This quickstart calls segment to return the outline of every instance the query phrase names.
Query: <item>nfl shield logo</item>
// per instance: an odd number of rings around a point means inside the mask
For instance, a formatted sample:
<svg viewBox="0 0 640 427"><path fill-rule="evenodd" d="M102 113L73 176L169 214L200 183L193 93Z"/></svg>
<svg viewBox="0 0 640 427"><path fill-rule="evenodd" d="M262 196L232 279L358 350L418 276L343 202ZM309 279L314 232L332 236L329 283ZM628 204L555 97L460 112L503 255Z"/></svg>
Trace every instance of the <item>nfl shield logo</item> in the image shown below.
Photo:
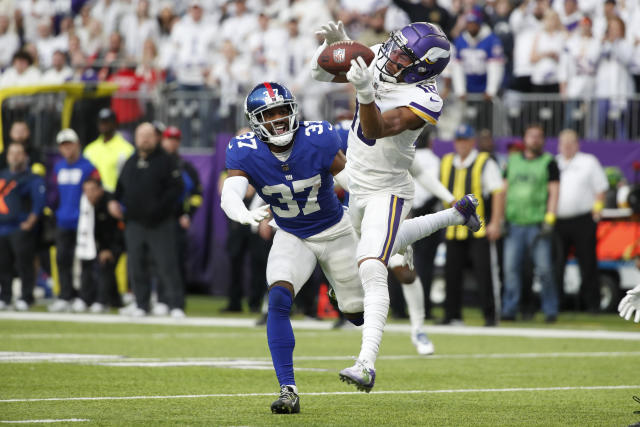
<svg viewBox="0 0 640 427"><path fill-rule="evenodd" d="M343 63L345 60L345 49L343 48L338 48L340 49L335 49L333 52L333 56L334 62L339 63Z"/></svg>

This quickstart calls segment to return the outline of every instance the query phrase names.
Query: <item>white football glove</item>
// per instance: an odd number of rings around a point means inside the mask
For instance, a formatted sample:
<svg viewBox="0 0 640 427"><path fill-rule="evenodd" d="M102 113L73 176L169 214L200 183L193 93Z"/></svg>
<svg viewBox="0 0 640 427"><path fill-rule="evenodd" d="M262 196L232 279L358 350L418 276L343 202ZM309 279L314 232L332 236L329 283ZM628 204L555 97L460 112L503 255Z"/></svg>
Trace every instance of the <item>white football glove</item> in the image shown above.
<svg viewBox="0 0 640 427"><path fill-rule="evenodd" d="M242 224L254 226L258 226L261 221L269 217L270 215L269 205L264 205L259 207L252 210L247 210L241 217L239 222Z"/></svg>
<svg viewBox="0 0 640 427"><path fill-rule="evenodd" d="M628 290L626 295L620 302L618 306L619 315L626 320L630 320L635 310L635 315L634 322L639 324L640 320L640 284L634 288L630 290Z"/></svg>
<svg viewBox="0 0 640 427"><path fill-rule="evenodd" d="M338 21L337 24L330 20L328 23L322 26L320 30L316 31L316 34L325 38L326 43L330 45L331 44L340 41L346 40L350 40L345 31L342 21Z"/></svg>
<svg viewBox="0 0 640 427"><path fill-rule="evenodd" d="M374 102L374 90L372 85L373 79L373 73L371 68L367 66L363 58L359 57L355 60L351 60L351 67L346 75L347 80L352 83L355 88L358 101L362 104L369 104ZM372 62L372 67L373 65L375 62Z"/></svg>

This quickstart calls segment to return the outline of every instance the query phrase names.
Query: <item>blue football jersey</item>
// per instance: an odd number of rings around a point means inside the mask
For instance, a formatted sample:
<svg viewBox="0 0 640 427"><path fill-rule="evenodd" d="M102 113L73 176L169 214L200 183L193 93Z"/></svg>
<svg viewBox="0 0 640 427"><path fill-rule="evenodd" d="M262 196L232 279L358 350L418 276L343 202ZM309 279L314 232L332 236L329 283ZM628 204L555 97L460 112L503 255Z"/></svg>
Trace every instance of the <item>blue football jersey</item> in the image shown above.
<svg viewBox="0 0 640 427"><path fill-rule="evenodd" d="M347 151L348 136L352 122L352 121L348 120L343 120L333 125L334 129L337 131L341 141L340 147L345 155Z"/></svg>
<svg viewBox="0 0 640 427"><path fill-rule="evenodd" d="M343 209L333 189L333 177L329 170L340 147L340 137L331 125L324 122L302 122L295 134L291 153L286 161L281 161L270 151L269 147L252 132L234 137L229 143L226 152L226 168L244 171L249 177L249 181L263 199L270 205L276 222L279 227L301 238L306 238L319 233L338 223L343 216Z"/></svg>
<svg viewBox="0 0 640 427"><path fill-rule="evenodd" d="M486 91L487 77L487 62L493 60L503 60L503 50L501 41L496 35L487 29L478 35L478 40L474 41L470 37L466 32L460 35L454 42L457 59L460 61L466 76L467 93L481 93Z"/></svg>

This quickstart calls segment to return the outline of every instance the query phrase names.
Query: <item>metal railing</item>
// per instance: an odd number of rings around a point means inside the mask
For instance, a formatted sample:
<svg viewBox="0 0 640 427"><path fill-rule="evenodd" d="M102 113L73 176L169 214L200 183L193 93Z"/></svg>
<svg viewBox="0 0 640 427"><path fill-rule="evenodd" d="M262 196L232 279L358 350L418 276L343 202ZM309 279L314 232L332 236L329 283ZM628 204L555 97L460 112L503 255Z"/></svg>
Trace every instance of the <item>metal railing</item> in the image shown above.
<svg viewBox="0 0 640 427"><path fill-rule="evenodd" d="M464 121L479 129L490 129L495 137L508 137L521 138L525 127L533 122L542 124L547 137L555 137L563 128L571 128L577 131L580 137L587 140L640 141L640 95L617 100L592 99L588 100L566 100L555 94L521 94L507 93L500 98L486 100L481 96L467 96L465 100L446 98L437 129L439 138L452 139L456 126ZM116 93L110 98L87 99L75 103L71 124L85 142L97 137L97 111L104 106L112 107L120 120L121 130L130 138L137 125L143 121L161 120L164 124L178 126L183 134L183 146L188 149L213 150L217 135L221 133L234 133L239 129L247 126L240 95L227 99L214 89L192 90L180 90L167 86L144 92ZM9 97L2 105L3 131L6 139L11 122L18 119L28 119L36 146L55 148L54 137L61 124L60 116L65 99L54 93ZM303 117L310 120L324 119L333 122L345 117L353 106L353 93L341 87L324 95L322 117Z"/></svg>

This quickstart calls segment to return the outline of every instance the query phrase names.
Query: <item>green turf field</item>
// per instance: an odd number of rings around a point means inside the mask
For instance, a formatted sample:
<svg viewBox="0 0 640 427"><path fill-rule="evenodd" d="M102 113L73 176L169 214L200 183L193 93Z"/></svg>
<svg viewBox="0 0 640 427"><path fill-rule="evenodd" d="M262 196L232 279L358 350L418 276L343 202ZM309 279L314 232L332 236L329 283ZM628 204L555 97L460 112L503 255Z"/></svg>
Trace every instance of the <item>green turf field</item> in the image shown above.
<svg viewBox="0 0 640 427"><path fill-rule="evenodd" d="M57 321L9 320L0 318L0 422L27 420L73 420L54 425L216 425L225 426L312 425L316 426L429 425L569 425L626 426L640 421L640 405L631 398L640 394L640 342L634 335L625 339L551 338L504 336L452 335L441 328L432 329L431 337L436 347L436 356L418 357L406 333L388 331L384 336L374 392L366 395L339 381L337 371L350 365L359 348L360 330L297 330L294 359L298 386L301 393L301 414L273 416L268 408L279 390L269 359L265 328L169 325L77 323ZM640 335L640 327L610 314L593 318L567 314L552 329L606 330ZM208 299L191 300L189 315L207 315ZM525 325L537 328L548 328L540 321ZM469 311L470 324L480 316ZM522 324L501 325L497 331Z"/></svg>

